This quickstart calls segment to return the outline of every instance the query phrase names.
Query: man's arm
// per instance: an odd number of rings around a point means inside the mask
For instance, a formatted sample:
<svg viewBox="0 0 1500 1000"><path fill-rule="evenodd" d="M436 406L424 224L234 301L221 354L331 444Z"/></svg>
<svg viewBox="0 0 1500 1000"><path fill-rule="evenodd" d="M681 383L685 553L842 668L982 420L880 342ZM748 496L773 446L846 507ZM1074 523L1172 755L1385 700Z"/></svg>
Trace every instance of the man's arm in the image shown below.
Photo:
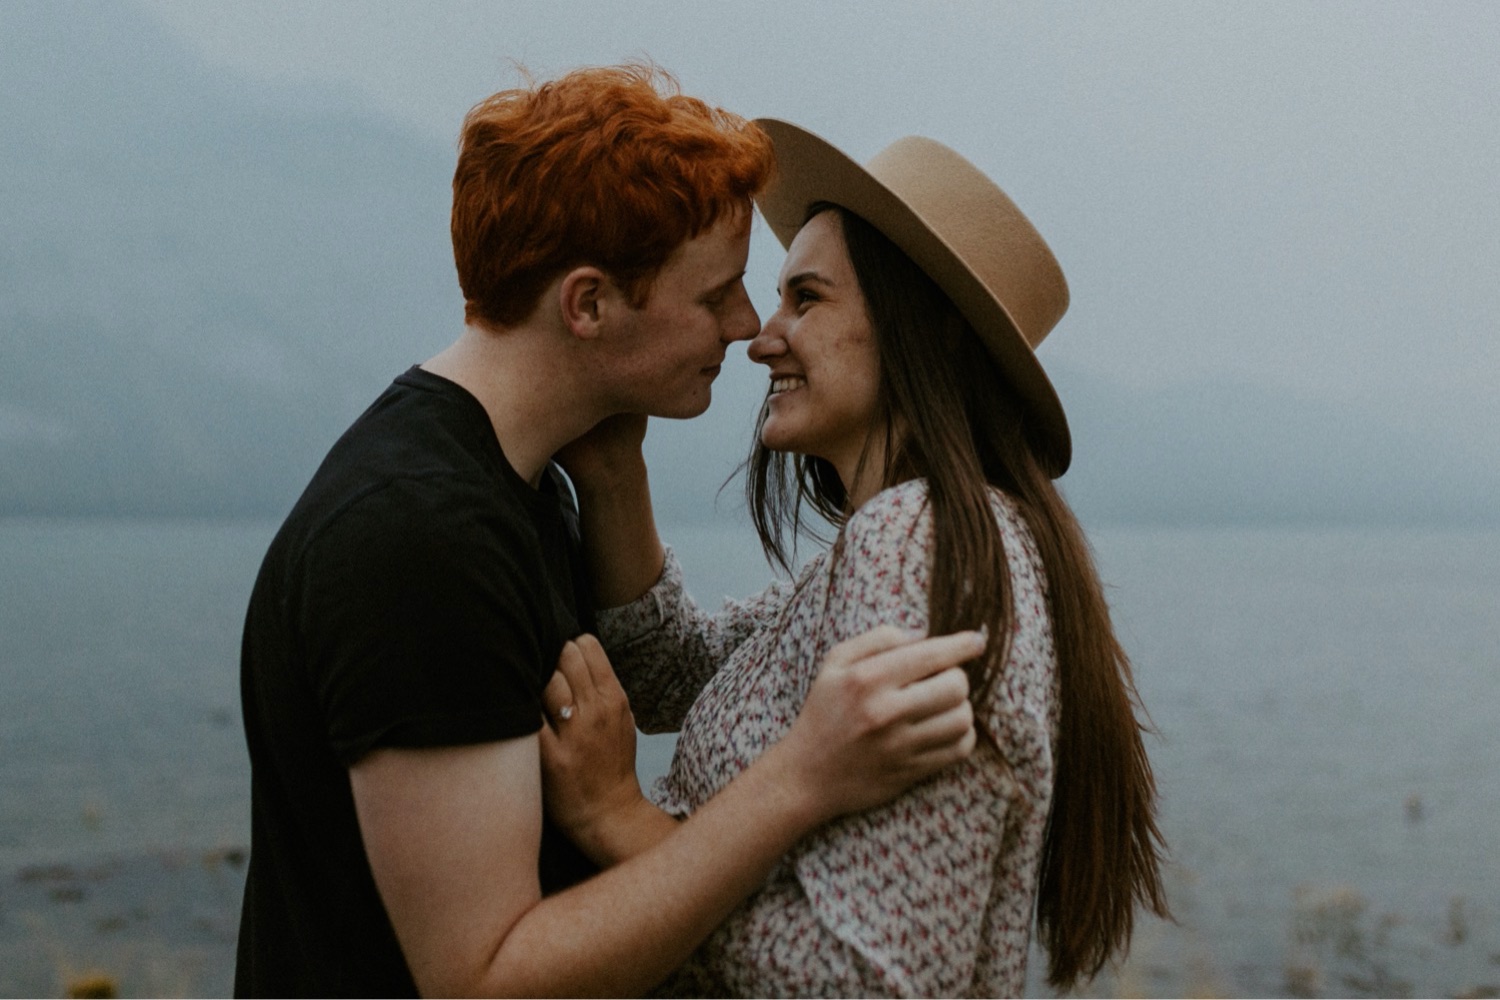
<svg viewBox="0 0 1500 1000"><path fill-rule="evenodd" d="M914 643L893 629L883 629L834 648L814 685L802 714L788 735L714 798L655 845L585 883L542 899L536 871L542 808L537 736L462 748L377 750L351 768L351 785L372 870L417 985L423 993L453 995L635 995L658 983L761 882L774 864L801 836L830 818L887 800L930 773L968 754L975 742L964 674L953 665L973 656L980 641L972 632Z"/></svg>

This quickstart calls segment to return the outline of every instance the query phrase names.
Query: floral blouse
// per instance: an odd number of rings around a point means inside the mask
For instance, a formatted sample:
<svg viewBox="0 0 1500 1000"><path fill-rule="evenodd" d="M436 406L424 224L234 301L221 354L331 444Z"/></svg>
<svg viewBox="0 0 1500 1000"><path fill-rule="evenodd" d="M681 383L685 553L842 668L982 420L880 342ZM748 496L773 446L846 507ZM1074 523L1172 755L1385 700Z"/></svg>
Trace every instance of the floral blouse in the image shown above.
<svg viewBox="0 0 1500 1000"><path fill-rule="evenodd" d="M1053 782L1052 746L1057 724L1056 665L1042 565L1030 532L1011 499L996 491L991 497L1008 562L1016 622L1004 671L980 713L1001 750L998 756L982 739L974 754L881 807L833 822L807 836L774 869L761 889L740 906L660 989L668 996L1018 996L1024 988L1037 875ZM669 550L659 582L637 601L600 614L600 633L629 695L638 724L646 732L681 730L671 769L650 794L666 812L681 817L702 805L789 730L829 647L881 624L926 628L933 525L921 480L894 486L871 499L845 525L837 562L825 551L808 563L795 582L779 581L755 598L727 602L716 615L701 611L684 592L679 564Z"/></svg>

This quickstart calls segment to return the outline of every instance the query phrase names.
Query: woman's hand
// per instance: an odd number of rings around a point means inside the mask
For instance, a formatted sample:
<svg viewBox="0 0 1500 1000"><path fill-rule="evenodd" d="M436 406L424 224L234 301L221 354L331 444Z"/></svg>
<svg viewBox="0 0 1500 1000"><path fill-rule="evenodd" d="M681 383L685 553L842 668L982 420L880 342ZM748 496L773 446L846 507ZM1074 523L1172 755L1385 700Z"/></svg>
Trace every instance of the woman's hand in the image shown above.
<svg viewBox="0 0 1500 1000"><path fill-rule="evenodd" d="M643 797L635 769L636 728L627 698L598 640L585 634L565 645L555 674L542 694L547 718L540 735L545 807L549 816L591 858L601 864L613 863L638 849L638 827L642 822L655 823L657 817L671 822Z"/></svg>
<svg viewBox="0 0 1500 1000"><path fill-rule="evenodd" d="M645 474L642 446L647 427L647 417L642 414L623 413L606 418L584 434L566 445L553 456L580 491L595 491L608 489L622 477L632 477Z"/></svg>
<svg viewBox="0 0 1500 1000"><path fill-rule="evenodd" d="M665 554L654 523L646 464L642 452L648 417L638 414L619 414L605 419L553 455L571 479L577 496L584 549L597 605L606 608L626 605L644 593L660 576Z"/></svg>

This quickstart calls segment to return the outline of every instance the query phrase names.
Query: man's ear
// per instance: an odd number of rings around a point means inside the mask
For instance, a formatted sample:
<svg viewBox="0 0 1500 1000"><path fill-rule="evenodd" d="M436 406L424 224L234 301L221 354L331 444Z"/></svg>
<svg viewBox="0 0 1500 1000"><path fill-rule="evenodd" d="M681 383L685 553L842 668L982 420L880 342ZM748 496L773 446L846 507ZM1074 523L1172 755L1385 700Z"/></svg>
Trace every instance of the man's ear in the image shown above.
<svg viewBox="0 0 1500 1000"><path fill-rule="evenodd" d="M561 315L564 323L576 338L593 339L599 336L609 304L604 300L618 293L606 274L597 267L586 265L569 270L561 279L558 292Z"/></svg>

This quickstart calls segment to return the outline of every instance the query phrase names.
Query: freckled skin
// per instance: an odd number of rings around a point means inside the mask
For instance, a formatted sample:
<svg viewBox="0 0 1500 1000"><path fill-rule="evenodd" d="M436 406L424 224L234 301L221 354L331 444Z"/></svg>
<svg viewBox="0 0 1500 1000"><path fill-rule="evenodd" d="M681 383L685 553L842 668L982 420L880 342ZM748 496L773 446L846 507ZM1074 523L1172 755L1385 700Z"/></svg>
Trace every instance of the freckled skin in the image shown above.
<svg viewBox="0 0 1500 1000"><path fill-rule="evenodd" d="M729 344L755 336L760 320L743 285L750 235L748 209L727 217L678 249L654 281L647 300L628 316L625 334L618 339L618 351L604 360L618 395L617 410L673 418L698 417L711 403L711 387Z"/></svg>

